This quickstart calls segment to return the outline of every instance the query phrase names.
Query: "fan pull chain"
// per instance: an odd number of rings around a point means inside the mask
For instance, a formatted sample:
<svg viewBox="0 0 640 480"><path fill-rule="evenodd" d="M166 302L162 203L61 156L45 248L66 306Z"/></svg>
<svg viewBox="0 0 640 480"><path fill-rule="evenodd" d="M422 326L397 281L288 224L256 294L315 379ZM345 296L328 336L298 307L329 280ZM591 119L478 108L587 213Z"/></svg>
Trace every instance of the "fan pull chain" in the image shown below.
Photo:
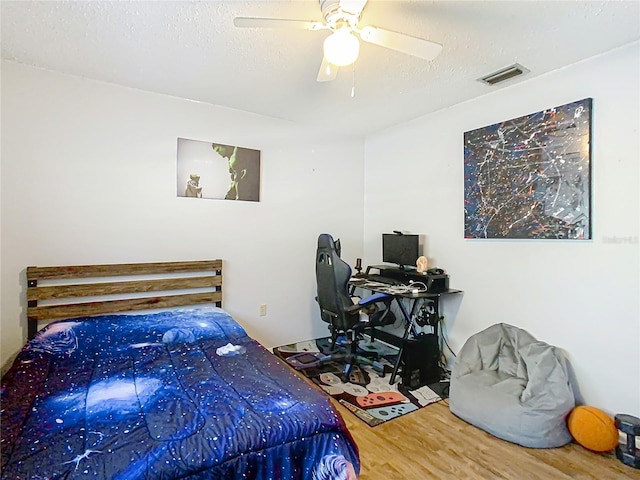
<svg viewBox="0 0 640 480"><path fill-rule="evenodd" d="M355 96L355 61L352 65L352 82L351 97L354 98Z"/></svg>

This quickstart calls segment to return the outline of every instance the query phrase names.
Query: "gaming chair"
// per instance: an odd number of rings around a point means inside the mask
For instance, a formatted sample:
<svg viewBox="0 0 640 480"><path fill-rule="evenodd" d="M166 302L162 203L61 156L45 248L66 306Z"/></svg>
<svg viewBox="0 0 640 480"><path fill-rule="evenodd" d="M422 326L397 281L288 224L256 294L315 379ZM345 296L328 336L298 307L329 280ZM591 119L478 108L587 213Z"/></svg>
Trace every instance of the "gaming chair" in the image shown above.
<svg viewBox="0 0 640 480"><path fill-rule="evenodd" d="M352 272L351 267L340 258L340 247L339 240L335 242L331 235L324 233L319 235L316 256L316 263L317 301L319 305L322 320L328 323L332 341L331 347L333 351L338 337L343 334L351 336L347 361L347 375L353 365L358 362L357 349L357 337L363 332L365 328L390 324L396 321L390 306L394 296L384 293L377 293L362 299L355 304L349 290L349 282ZM369 321L360 321L360 311L364 309L373 311L369 317ZM384 304L382 309L370 308L377 304Z"/></svg>

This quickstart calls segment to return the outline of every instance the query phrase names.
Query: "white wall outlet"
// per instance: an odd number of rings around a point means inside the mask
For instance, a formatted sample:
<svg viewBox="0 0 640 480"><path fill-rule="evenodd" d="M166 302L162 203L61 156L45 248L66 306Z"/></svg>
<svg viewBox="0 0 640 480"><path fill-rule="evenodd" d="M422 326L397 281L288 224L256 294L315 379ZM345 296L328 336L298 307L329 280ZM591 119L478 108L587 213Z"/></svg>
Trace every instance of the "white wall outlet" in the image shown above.
<svg viewBox="0 0 640 480"><path fill-rule="evenodd" d="M265 304L260 304L259 309L259 315L262 316L266 316L267 312L267 305Z"/></svg>

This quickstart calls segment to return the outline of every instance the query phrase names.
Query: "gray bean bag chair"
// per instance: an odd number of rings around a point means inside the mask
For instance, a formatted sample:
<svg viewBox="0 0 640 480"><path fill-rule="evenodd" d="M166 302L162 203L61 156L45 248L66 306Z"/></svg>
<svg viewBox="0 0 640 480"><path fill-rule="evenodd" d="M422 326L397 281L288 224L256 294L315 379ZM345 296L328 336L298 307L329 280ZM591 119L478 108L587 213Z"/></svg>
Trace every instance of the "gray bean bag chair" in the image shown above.
<svg viewBox="0 0 640 480"><path fill-rule="evenodd" d="M452 368L449 402L451 413L497 437L526 447L537 448L559 447L573 440L566 425L566 418L575 405L574 393L572 389L565 357L558 348L536 340L529 332L501 322L470 337L461 349Z"/></svg>

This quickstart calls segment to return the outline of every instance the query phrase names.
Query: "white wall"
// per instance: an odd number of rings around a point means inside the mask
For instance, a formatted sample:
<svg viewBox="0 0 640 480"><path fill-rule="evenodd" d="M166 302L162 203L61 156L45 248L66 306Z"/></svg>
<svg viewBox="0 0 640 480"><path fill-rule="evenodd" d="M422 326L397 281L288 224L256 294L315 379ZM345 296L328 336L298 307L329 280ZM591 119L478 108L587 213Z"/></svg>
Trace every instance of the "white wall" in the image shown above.
<svg viewBox="0 0 640 480"><path fill-rule="evenodd" d="M363 255L365 265L380 262L380 233L400 229L427 235L426 254L451 275L451 285L465 292L444 301L448 341L456 352L470 335L495 322L510 322L567 351L586 402L609 411L640 415L640 367L638 205L639 117L639 47L635 45L496 92L369 137L364 147L361 140L315 138L312 132L280 120L119 87L2 62L1 291L0 327L2 364L20 347L26 333L24 272L25 266L224 258L225 262L225 307L266 347L326 334L314 303L313 259L317 234L325 230L343 238L343 256L349 261ZM594 98L593 151L593 241L485 241L463 239L463 132L586 97ZM241 145L262 150L262 202L256 203L176 198L176 137ZM268 304L268 316L258 317L258 304Z"/></svg>
<svg viewBox="0 0 640 480"><path fill-rule="evenodd" d="M26 336L25 269L28 265L66 265L222 258L225 262L224 306L257 339L267 347L318 337L328 333L313 299L315 294L314 258L318 233L329 232L342 238L347 258L359 256L362 248L363 176L363 139L327 139L288 122L204 104L134 90L3 62L2 67L2 137L1 218L2 222L1 309L2 364L20 348ZM262 187L260 203L182 198L176 197L176 153L178 137L244 146L262 151ZM258 316L261 303L267 304L267 317Z"/></svg>
<svg viewBox="0 0 640 480"><path fill-rule="evenodd" d="M367 138L365 150L365 232L364 259L368 264L380 262L380 233L398 229L427 235L426 254L433 264L447 269L452 287L462 289L464 294L444 300L448 341L456 353L469 336L492 324L504 321L526 329L539 339L566 349L585 402L613 413L640 414L639 221L639 121L640 101L639 48L638 43L543 76L497 90L491 94L429 115ZM463 132L577 100L593 97L592 213L593 241L464 240L463 203Z"/></svg>

